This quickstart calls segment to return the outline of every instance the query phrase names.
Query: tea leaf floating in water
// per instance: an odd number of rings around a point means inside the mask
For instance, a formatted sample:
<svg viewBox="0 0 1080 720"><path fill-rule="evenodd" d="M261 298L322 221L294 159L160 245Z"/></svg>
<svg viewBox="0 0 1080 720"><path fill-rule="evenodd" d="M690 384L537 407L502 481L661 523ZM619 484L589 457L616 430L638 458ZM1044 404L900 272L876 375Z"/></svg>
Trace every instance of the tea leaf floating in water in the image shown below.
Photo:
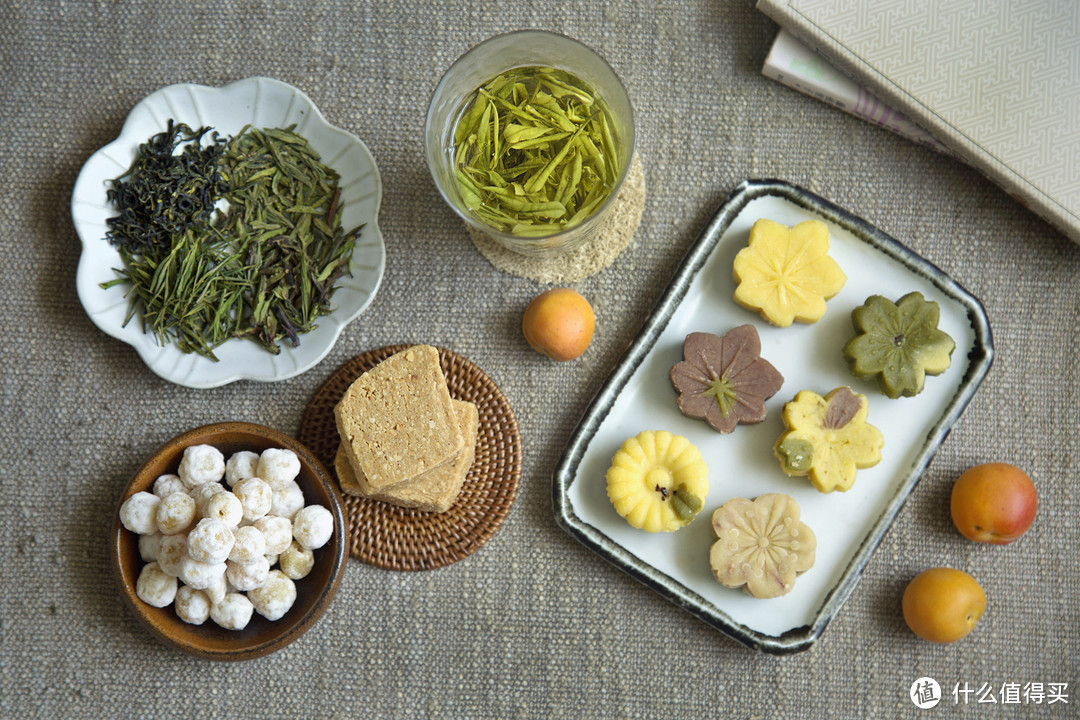
<svg viewBox="0 0 1080 720"><path fill-rule="evenodd" d="M523 67L509 70L483 85L465 102L453 131L452 159L459 191L467 208L485 223L500 231L522 236L541 236L553 234L581 223L610 195L622 170L618 161L613 123L606 105L583 80L567 72L543 67Z"/></svg>
<svg viewBox="0 0 1080 720"><path fill-rule="evenodd" d="M216 360L213 349L233 337L249 337L276 354L278 341L287 337L295 347L301 334L316 328L315 318L332 310L330 303L337 281L347 273L360 226L345 233L341 224L339 175L323 163L305 139L290 128L261 130L247 126L224 147L214 134L212 146L198 147L207 128L195 132L170 120L168 130L142 146L129 172L114 182L108 196L119 207L124 234L110 233L125 264L118 279L102 284L102 288L129 282L132 301L125 324L141 309L144 329L153 333L161 345L174 341L183 352L196 352ZM178 157L190 152L191 158L170 162L180 137L191 142ZM211 214L209 209L223 199L229 209ZM196 196L198 202L181 202L184 196Z"/></svg>

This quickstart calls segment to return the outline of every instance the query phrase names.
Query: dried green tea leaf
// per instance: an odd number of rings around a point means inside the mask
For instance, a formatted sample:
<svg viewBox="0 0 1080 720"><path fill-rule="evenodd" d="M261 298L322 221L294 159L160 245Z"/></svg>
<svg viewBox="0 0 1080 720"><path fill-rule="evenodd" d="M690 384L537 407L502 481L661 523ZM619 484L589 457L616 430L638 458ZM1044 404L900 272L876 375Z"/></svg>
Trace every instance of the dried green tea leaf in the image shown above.
<svg viewBox="0 0 1080 720"><path fill-rule="evenodd" d="M359 228L344 232L340 225L338 173L321 163L316 152L292 127L261 130L247 127L226 143L214 135L206 148L199 145L209 129L191 130L170 120L167 129L142 146L130 170L114 182L109 198L121 212L110 225L109 240L117 244L124 264L118 280L101 284L110 288L121 282L131 283L125 324L141 312L144 329L161 344L175 343L183 352L196 352L216 360L212 349L234 337L251 337L275 354L284 337L297 345L299 334L315 328L314 319L329 311L335 283L347 270ZM213 210L220 200L227 210ZM163 212L167 223L153 217Z"/></svg>

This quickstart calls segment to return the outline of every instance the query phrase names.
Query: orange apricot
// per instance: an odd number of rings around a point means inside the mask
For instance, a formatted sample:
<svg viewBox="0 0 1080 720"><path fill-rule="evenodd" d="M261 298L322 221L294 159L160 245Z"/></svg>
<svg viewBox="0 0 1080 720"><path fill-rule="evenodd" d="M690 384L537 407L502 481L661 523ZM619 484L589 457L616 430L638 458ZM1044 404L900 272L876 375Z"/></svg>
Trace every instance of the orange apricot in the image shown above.
<svg viewBox="0 0 1080 720"><path fill-rule="evenodd" d="M559 362L572 360L580 356L590 344L595 326L595 315L589 302L574 290L567 288L553 288L541 293L530 302L523 317L522 327L525 338L532 348Z"/></svg>
<svg viewBox="0 0 1080 720"><path fill-rule="evenodd" d="M1007 544L1017 539L1031 527L1037 512L1037 491L1027 473L1012 465L998 462L974 466L961 474L954 484L950 500L950 513L957 528L965 537L978 542L993 544Z"/></svg>
<svg viewBox="0 0 1080 720"><path fill-rule="evenodd" d="M950 643L961 639L970 633L985 611L987 603L984 591L974 578L961 570L944 567L934 567L919 573L907 585L902 598L902 611L905 622L916 635L926 640L938 643Z"/></svg>

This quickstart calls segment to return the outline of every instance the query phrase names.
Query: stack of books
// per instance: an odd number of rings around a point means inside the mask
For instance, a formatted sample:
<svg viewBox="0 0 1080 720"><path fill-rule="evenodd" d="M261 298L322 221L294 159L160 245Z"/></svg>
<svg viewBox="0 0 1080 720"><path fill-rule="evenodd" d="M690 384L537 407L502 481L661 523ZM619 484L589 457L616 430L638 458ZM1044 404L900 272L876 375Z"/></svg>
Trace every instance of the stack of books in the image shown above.
<svg viewBox="0 0 1080 720"><path fill-rule="evenodd" d="M1080 243L1080 3L1046 0L1000 3L963 0L758 0L757 8L783 26L763 67L762 74L932 149L958 158L978 169L1073 240Z"/></svg>

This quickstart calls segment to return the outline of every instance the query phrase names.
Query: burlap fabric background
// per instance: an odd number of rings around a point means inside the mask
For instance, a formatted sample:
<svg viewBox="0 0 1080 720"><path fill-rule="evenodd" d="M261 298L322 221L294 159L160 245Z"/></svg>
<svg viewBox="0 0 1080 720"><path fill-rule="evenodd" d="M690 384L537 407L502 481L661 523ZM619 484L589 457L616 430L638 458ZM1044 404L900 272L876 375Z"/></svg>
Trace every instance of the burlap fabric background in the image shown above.
<svg viewBox="0 0 1080 720"><path fill-rule="evenodd" d="M3 404L0 497L0 717L669 718L917 717L907 693L913 679L930 674L946 687L938 717L1066 717L1080 707L1076 476L1080 423L1077 248L974 171L762 78L758 71L777 27L744 0L521 2L319 1L111 2L3 0L0 97L5 137L0 157L0 211ZM723 196L746 177L777 177L805 186L878 225L948 272L986 304L998 351L991 373L925 475L842 611L811 651L782 659L745 650L599 559L555 526L550 499L552 469L579 418ZM121 488L151 450L181 430L225 418L259 422L293 433L311 393L340 363L365 349L414 340L445 346L471 359L495 379L514 406L524 437L525 467L520 494L506 524L478 554L446 570L394 574L351 561L334 604L310 633L275 655L242 664L210 664L159 645L123 606L108 568L107 533ZM86 157L116 136L129 109L149 92L177 81L219 85L254 75L276 77L307 91L331 122L354 132L369 145L383 174L384 200L380 216L389 261L377 299L318 367L288 382L191 390L161 381L126 346L95 329L75 297L74 276L80 248L68 211L73 182ZM542 286L494 270L479 254L433 187L422 157L421 131L428 98L442 71L469 46L496 33L528 27L551 29L581 39L606 57L625 81L635 102L649 194L640 231L618 264L576 286L595 302L599 325L594 344L579 362L557 365L530 351L519 332L520 313ZM1028 468L1042 493L1036 528L1012 547L985 547L965 541L953 530L946 510L951 480L969 464L999 458ZM980 579L991 603L974 636L949 647L921 643L903 626L898 601L906 581L925 566L963 567ZM1000 690L1005 683L1068 683L1069 705L955 705L949 693L956 682Z"/></svg>

